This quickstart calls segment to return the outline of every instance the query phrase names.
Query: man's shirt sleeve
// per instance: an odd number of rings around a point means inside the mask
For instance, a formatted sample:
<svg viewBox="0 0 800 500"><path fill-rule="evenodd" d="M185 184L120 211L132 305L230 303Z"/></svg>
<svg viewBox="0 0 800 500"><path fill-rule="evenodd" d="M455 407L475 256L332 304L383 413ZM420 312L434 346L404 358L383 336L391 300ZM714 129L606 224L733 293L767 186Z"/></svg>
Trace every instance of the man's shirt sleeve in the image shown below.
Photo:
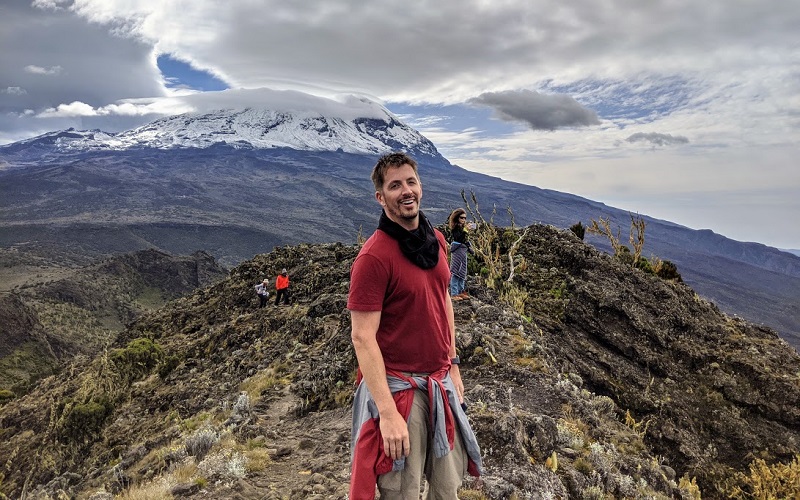
<svg viewBox="0 0 800 500"><path fill-rule="evenodd" d="M347 309L357 311L382 311L383 303L387 291L389 275L383 262L372 255L364 254L357 257L351 269L351 278Z"/></svg>

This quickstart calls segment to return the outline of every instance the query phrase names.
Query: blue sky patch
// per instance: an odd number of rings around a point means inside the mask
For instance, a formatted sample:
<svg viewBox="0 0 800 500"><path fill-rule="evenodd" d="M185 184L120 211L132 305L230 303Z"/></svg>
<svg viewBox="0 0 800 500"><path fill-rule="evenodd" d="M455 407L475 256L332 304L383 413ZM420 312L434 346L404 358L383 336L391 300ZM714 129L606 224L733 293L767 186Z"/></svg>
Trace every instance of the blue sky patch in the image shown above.
<svg viewBox="0 0 800 500"><path fill-rule="evenodd" d="M228 89L229 87L226 83L208 72L194 68L189 64L174 58L167 54L163 54L158 57L157 62L158 67L165 79L169 88L187 88L200 91L219 91Z"/></svg>
<svg viewBox="0 0 800 500"><path fill-rule="evenodd" d="M582 104L592 109L601 117L608 120L622 119L652 121L671 113L690 104L696 91L687 79L678 76L662 77L655 76L635 81L611 80L583 80L565 85L557 85L545 84L541 91L570 95Z"/></svg>
<svg viewBox="0 0 800 500"><path fill-rule="evenodd" d="M493 118L494 113L489 107L476 107L463 104L453 105L413 105L401 103L389 103L385 105L389 110L411 126L417 129L432 128L440 128L452 131L461 131L475 128L479 135L495 136L500 135L506 135L528 129L523 125Z"/></svg>

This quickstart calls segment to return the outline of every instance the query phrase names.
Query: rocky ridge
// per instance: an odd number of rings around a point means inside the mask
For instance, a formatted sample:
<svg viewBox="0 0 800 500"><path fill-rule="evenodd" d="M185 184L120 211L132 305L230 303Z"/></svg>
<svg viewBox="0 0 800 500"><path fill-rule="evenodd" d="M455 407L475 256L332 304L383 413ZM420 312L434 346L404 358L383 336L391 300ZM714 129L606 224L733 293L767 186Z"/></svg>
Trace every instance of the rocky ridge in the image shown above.
<svg viewBox="0 0 800 500"><path fill-rule="evenodd" d="M627 266L577 239L571 232L532 225L518 250L525 262L513 279L525 293L523 315L503 303L479 278L469 278L470 300L455 303L459 353L462 357L468 412L482 447L486 472L482 480L465 482L462 498L700 498L724 498L752 487L741 474L755 458L788 464L800 451L800 356L771 330L728 317L683 284L664 281ZM33 392L0 407L0 456L8 457L1 470L0 491L11 497L48 498L69 497L101 499L119 493L150 498L345 498L348 479L349 411L355 367L346 304L349 269L358 247L331 244L281 247L241 264L223 281L175 301L137 321L121 336L117 349L91 360L76 361L65 377L48 377ZM295 304L257 310L252 285L283 267L290 269Z"/></svg>

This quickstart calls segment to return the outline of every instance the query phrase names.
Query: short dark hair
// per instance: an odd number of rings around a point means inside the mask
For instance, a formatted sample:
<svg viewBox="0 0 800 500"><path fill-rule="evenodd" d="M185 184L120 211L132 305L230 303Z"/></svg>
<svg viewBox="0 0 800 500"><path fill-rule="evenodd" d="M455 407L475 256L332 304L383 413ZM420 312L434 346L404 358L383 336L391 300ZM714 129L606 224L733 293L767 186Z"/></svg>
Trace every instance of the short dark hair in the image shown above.
<svg viewBox="0 0 800 500"><path fill-rule="evenodd" d="M405 153L399 152L395 152L384 155L380 158L373 169L371 177L377 192L382 189L386 173L391 168L399 168L406 164L411 166L416 176L418 177L417 164L415 160Z"/></svg>

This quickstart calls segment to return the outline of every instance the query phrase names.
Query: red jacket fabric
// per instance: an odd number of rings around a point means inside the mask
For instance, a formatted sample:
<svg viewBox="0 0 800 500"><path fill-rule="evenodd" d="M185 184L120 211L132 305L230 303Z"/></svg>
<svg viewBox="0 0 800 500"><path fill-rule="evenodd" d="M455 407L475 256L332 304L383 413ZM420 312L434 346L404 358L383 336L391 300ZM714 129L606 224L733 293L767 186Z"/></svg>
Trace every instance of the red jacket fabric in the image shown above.
<svg viewBox="0 0 800 500"><path fill-rule="evenodd" d="M278 290L285 289L289 287L289 279L288 275L285 275L281 274L277 276L276 281L276 289Z"/></svg>
<svg viewBox="0 0 800 500"><path fill-rule="evenodd" d="M441 399L444 406L443 420L438 421L434 415L430 415L433 435L441 434L440 439L444 439L447 449L438 453L446 453L453 450L456 425L458 420L458 428L467 453L469 474L476 477L480 476L482 467L480 451L475 435L462 408L458 402L454 387L446 369L425 377L425 385L420 386L414 377L408 377L400 372L387 370L387 380L399 413L408 421L414 396L415 388L424 389L428 394L431 412L435 406L434 399ZM392 471L397 464L384 451L377 410L367 390L363 381L359 380L359 386L354 400L353 429L351 440L351 463L350 500L373 500L378 476Z"/></svg>

